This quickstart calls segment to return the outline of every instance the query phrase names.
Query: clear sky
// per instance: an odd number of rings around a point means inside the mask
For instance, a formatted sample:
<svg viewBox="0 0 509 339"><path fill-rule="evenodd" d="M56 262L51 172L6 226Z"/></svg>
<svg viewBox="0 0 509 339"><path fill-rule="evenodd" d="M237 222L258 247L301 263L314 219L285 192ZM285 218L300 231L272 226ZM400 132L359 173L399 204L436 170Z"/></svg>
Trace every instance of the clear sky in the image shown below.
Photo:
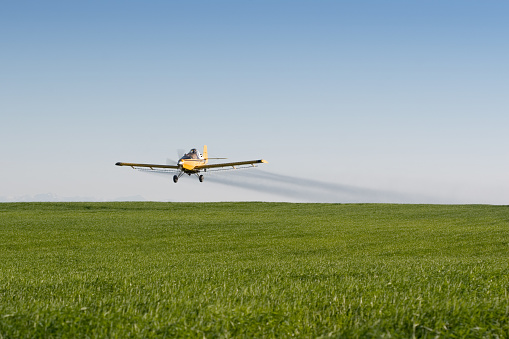
<svg viewBox="0 0 509 339"><path fill-rule="evenodd" d="M51 194L59 199L110 200L119 198L170 201L271 200L292 201L375 201L509 204L509 19L509 1L131 1L4 1L0 13L0 201L43 199L39 195ZM270 162L250 172L215 174L201 183L194 177L183 177L176 186L169 176L152 175L113 165L116 161L161 163L177 158L177 149L201 148L207 143L210 156L225 157L232 161L265 158Z"/></svg>

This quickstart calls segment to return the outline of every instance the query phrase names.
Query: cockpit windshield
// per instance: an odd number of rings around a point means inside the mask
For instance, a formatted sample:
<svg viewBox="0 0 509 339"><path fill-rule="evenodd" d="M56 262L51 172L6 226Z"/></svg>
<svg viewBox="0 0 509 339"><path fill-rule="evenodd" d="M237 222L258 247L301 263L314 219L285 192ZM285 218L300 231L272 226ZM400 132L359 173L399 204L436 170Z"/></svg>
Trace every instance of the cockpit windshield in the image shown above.
<svg viewBox="0 0 509 339"><path fill-rule="evenodd" d="M183 159L199 159L199 157L197 149L193 148L186 154L181 158Z"/></svg>

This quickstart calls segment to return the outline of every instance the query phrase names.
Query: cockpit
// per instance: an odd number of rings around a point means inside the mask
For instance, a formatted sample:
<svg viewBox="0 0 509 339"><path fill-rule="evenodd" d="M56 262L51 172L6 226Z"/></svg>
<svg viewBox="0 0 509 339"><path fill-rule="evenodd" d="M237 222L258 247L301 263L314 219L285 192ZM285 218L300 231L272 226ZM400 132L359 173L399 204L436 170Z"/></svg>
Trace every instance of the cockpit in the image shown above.
<svg viewBox="0 0 509 339"><path fill-rule="evenodd" d="M192 149L181 158L183 159L199 159L199 154L197 150L197 149L194 148Z"/></svg>

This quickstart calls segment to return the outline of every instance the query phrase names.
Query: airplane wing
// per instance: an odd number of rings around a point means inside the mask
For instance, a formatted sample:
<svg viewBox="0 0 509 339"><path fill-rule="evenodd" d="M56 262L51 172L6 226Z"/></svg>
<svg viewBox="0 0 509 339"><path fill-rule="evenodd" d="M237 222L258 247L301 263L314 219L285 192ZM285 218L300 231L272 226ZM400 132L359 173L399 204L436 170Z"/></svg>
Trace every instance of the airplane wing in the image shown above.
<svg viewBox="0 0 509 339"><path fill-rule="evenodd" d="M134 168L139 168L144 167L152 169L156 168L159 169L178 169L178 166L176 165L166 165L150 164L130 163L126 163L118 162L114 165L119 166L128 166Z"/></svg>
<svg viewBox="0 0 509 339"><path fill-rule="evenodd" d="M246 165L250 165L254 166L254 164L261 163L267 163L267 161L263 159L258 160L245 161L237 162L233 162L225 163L213 164L201 165L194 167L197 169L208 169L213 168L232 167L233 170L234 169L238 166Z"/></svg>

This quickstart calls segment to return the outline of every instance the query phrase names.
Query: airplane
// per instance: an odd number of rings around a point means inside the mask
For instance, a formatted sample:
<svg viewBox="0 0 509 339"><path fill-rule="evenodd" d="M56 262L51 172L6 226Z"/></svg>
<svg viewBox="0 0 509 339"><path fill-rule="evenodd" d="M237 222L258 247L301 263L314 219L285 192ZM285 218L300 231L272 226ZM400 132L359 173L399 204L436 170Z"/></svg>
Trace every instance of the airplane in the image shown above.
<svg viewBox="0 0 509 339"><path fill-rule="evenodd" d="M141 163L129 163L117 162L115 166L128 166L134 169L145 171L163 172L164 173L173 172L177 173L173 177L174 183L177 183L180 177L187 173L190 177L193 174L197 176L200 182L203 182L204 178L200 171L206 172L209 170L222 170L244 168L248 165L248 167L258 167L254 164L263 163L268 163L264 159L245 161L212 164L208 164L208 159L227 159L225 158L209 158L207 148L205 144L203 150L203 155L195 148L193 148L179 159L176 165L143 164Z"/></svg>

